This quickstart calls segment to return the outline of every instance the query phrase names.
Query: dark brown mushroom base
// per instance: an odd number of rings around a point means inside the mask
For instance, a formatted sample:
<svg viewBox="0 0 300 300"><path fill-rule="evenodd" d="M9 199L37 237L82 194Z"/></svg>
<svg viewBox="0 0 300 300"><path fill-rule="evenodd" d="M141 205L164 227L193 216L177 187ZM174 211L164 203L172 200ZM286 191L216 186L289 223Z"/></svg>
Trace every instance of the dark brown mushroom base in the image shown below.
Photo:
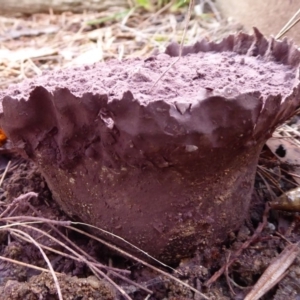
<svg viewBox="0 0 300 300"><path fill-rule="evenodd" d="M258 157L264 143L278 125L290 117L300 102L298 70L300 58L298 50L286 41L267 40L256 30L253 36L242 33L228 37L219 44L203 41L184 48L182 57L153 88L154 83L175 59L179 52L179 45L171 44L164 53L141 59L129 59L121 62L113 61L46 74L31 81L27 81L1 92L2 108L0 124L20 153L35 162L42 172L54 196L65 212L83 221L97 226L123 238L152 255L168 263L174 263L200 249L220 244L230 231L238 229L246 216L252 191ZM132 247L106 234L107 239L133 251Z"/></svg>

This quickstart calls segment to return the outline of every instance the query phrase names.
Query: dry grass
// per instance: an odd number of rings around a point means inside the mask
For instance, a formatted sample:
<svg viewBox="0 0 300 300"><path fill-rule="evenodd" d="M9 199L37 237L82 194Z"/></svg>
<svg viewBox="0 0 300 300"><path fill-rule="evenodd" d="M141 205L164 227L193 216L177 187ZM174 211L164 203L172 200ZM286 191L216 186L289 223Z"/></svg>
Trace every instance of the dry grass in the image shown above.
<svg viewBox="0 0 300 300"><path fill-rule="evenodd" d="M44 249L49 253L54 253L61 256L85 263L98 279L105 278L110 284L116 288L125 299L132 299L125 291L120 284L115 283L110 277L114 277L129 283L138 289L143 290L149 294L153 292L146 287L124 276L129 273L125 270L110 267L101 264L71 241L67 236L61 233L54 225L62 227L71 231L75 231L97 241L111 249L151 269L159 275L166 277L187 288L205 299L210 299L199 291L183 281L168 273L150 264L145 261L134 256L118 247L80 229L73 227L73 225L84 225L91 228L88 224L66 221L57 221L41 217L19 216L5 217L2 212L0 221L7 224L0 226L0 231L7 231L13 236L27 242L34 244L41 252L47 264L55 282L57 288L59 299L63 299L60 289L57 275L54 271ZM38 241L27 232L37 232L53 241L65 251L58 251L53 247L49 247ZM27 264L0 256L0 260L4 260L42 271L46 270L31 264ZM49 226L51 230L56 232L60 237L60 239L56 238L45 230L42 230L34 225L43 224ZM31 192L19 197L22 201L34 196L38 195ZM19 201L14 201L14 205L12 205L6 210L6 214L14 210ZM38 213L32 206L28 203L34 213ZM132 245L135 249L145 253L145 252ZM153 258L155 262L159 261ZM148 258L152 258L147 254ZM92 226L95 230L97 228ZM167 266L161 263L163 266Z"/></svg>
<svg viewBox="0 0 300 300"><path fill-rule="evenodd" d="M168 5L154 13L137 8L122 9L112 8L105 12L80 14L64 13L60 15L46 14L35 15L25 18L0 17L0 70L1 74L0 83L0 88L5 88L11 83L19 82L25 78L37 76L45 71L59 69L65 67L82 65L112 59L147 56L155 49L163 50L170 41L180 41L185 26L184 17L187 11L187 7L171 13ZM186 43L191 43L203 38L214 40L219 40L230 32L238 30L237 24L227 24L222 20L213 5L210 1L200 1L193 11L193 16L189 24L185 40Z"/></svg>

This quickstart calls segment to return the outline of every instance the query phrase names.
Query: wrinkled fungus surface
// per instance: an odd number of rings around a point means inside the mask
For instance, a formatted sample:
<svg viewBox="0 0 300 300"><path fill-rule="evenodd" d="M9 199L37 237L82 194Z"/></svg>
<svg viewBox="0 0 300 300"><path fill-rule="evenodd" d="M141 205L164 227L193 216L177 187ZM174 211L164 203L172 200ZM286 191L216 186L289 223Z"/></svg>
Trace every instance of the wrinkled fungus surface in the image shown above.
<svg viewBox="0 0 300 300"><path fill-rule="evenodd" d="M19 153L35 162L42 172L55 198L68 214L118 235L151 254L169 263L191 254L198 248L202 249L217 245L224 241L229 232L238 228L246 216L251 195L258 156L264 143L278 124L288 119L300 103L298 69L300 58L298 50L286 41L267 40L256 29L254 35L239 34L229 36L220 43L211 43L204 40L183 49L183 56L153 88L154 83L179 54L179 44L170 44L166 52L143 59L133 59L103 63L46 74L31 81L26 81L1 92L2 108L0 123ZM130 246L106 234L106 238L130 250Z"/></svg>
<svg viewBox="0 0 300 300"><path fill-rule="evenodd" d="M127 60L121 63L117 60L108 62L110 64L101 63L73 69L71 73L69 68L56 73L54 78L52 73L47 74L32 81L26 81L14 90L12 95L18 98L28 97L34 87L41 86L52 92L60 88L68 87L69 91L79 98L86 93L101 94L108 94L109 101L122 98L123 93L130 90L136 100L146 105L154 100L163 100L170 104L177 100L193 104L212 96L217 96L233 97L241 93L250 93L258 90L263 96L280 93L288 94L293 86L296 74L290 66L279 64L243 54L239 55L231 52L200 52L195 55L188 55L174 66L161 80L155 88L151 88L154 82L169 66L172 60L168 54L164 53L142 60L137 58Z"/></svg>

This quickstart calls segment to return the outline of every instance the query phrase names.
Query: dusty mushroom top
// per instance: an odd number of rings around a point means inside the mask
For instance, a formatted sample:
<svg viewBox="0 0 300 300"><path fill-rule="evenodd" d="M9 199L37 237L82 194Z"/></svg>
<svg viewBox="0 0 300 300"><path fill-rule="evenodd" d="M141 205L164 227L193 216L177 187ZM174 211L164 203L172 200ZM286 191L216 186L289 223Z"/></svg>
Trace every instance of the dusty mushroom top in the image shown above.
<svg viewBox="0 0 300 300"><path fill-rule="evenodd" d="M164 53L144 59L129 59L122 62L115 60L72 69L65 69L55 72L50 72L32 80L27 80L17 85L12 86L7 90L0 93L0 99L7 94L18 99L23 98L27 99L29 93L37 86L42 86L49 91L53 91L57 88L67 87L75 96L80 96L85 93L108 94L109 100L121 99L124 92L130 90L136 99L144 103L154 100L174 101L194 103L211 96L219 95L229 98L245 93L260 92L263 96L280 94L284 96L290 93L295 82L296 70L290 66L267 60L263 58L237 54L233 52L201 52L194 54L189 54L181 58L165 75L153 89L152 87L154 83L176 58Z"/></svg>
<svg viewBox="0 0 300 300"><path fill-rule="evenodd" d="M95 130L108 145L115 145L109 134L115 130L122 131L125 137L120 140L121 152L129 152L131 157L139 157L139 152L132 155L133 150L129 141L138 148L155 153L159 147L165 147L167 137L170 145L204 145L219 148L234 145L235 149L239 147L250 147L264 142L278 124L288 119L299 105L300 99L299 69L300 53L289 41L268 40L256 29L253 36L241 33L229 36L219 43L208 42L204 40L183 48L183 57L174 65L153 89L153 85L174 60L178 58L179 45L173 43L167 47L166 52L143 59L139 58L125 60L121 62L116 60L73 69L67 69L47 74L11 87L0 94L0 102L3 106L3 112L0 111L0 124L10 138L23 147L25 140L28 153L44 140L57 135L59 146L70 151L65 157L76 157L77 145L81 151L94 141ZM83 142L77 142L81 131ZM23 101L13 101L22 97ZM91 136L87 139L88 131Z"/></svg>

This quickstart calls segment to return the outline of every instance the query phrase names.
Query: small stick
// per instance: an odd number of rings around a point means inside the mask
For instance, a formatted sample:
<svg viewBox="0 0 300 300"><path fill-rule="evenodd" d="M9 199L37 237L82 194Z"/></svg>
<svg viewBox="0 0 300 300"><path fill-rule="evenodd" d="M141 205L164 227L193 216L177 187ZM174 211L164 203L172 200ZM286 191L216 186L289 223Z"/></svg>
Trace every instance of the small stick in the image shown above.
<svg viewBox="0 0 300 300"><path fill-rule="evenodd" d="M250 292L245 298L244 300L258 300L281 280L287 274L287 270L293 262L299 252L298 243L289 245L277 256L275 261L272 262L262 275Z"/></svg>
<svg viewBox="0 0 300 300"><path fill-rule="evenodd" d="M286 33L294 26L300 21L300 19L299 17L296 21L295 19L298 15L300 12L300 8L289 20L280 31L276 36L275 39L279 39Z"/></svg>
<svg viewBox="0 0 300 300"><path fill-rule="evenodd" d="M188 11L185 22L185 26L181 41L180 45L179 54L179 55L176 60L169 65L169 66L161 75L155 82L150 89L150 93L152 91L157 84L172 67L179 61L182 56L182 52L183 46L187 31L189 22L190 20L192 9L194 2L194 0L190 0Z"/></svg>
<svg viewBox="0 0 300 300"><path fill-rule="evenodd" d="M237 295L236 294L233 289L231 284L230 279L228 272L228 264L231 254L231 252L229 252L229 254L227 258L226 259L225 272L226 280L231 292L232 292L233 295Z"/></svg>
<svg viewBox="0 0 300 300"><path fill-rule="evenodd" d="M233 258L227 263L229 264L226 263L208 280L205 285L209 287L209 286L217 280L226 270L226 268L229 268L237 258L241 254L244 249L248 248L251 243L256 240L256 239L260 233L261 233L267 222L267 218L270 208L267 202L263 216L263 221L260 223L255 232L250 239L245 242L244 243L239 250L235 253Z"/></svg>
<svg viewBox="0 0 300 300"><path fill-rule="evenodd" d="M5 169L0 181L0 187L1 187L5 177L7 173L11 163L11 161L9 161Z"/></svg>

